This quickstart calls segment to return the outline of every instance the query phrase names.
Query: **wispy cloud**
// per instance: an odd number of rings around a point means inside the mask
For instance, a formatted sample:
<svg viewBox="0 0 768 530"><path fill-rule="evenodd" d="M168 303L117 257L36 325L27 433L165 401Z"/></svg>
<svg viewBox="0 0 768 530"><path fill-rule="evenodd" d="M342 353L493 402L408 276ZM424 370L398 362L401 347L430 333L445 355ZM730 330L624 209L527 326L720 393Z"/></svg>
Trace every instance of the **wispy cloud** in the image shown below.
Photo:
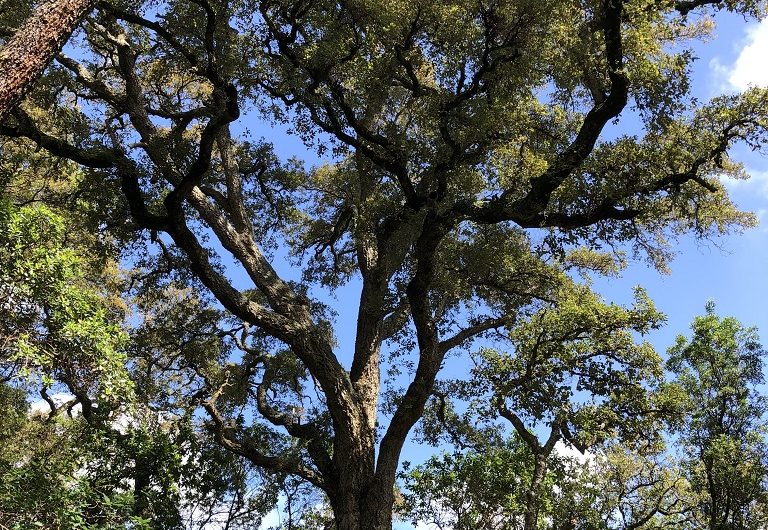
<svg viewBox="0 0 768 530"><path fill-rule="evenodd" d="M768 198L768 170L752 170L748 168L747 171L750 177L749 179L732 179L722 175L721 180L725 186L729 191L738 193L745 192L763 197Z"/></svg>

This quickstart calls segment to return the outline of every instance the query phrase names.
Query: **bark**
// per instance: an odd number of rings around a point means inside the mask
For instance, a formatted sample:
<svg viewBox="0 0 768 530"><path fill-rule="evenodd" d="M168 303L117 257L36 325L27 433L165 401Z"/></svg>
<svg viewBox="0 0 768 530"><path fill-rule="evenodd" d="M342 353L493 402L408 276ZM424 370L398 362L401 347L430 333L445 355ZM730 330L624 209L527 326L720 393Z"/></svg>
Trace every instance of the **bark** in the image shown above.
<svg viewBox="0 0 768 530"><path fill-rule="evenodd" d="M540 503L539 497L541 488L546 472L546 463L547 455L540 453L535 455L535 462L534 469L529 488L526 494L526 508L524 526L524 530L536 530L538 526L538 514Z"/></svg>
<svg viewBox="0 0 768 530"><path fill-rule="evenodd" d="M335 496L331 499L331 503L337 530L390 530L392 526L392 509L394 502L394 484L373 479L367 469L358 468L350 462L346 469L340 474L347 477L341 479ZM388 483L388 487L381 488L376 485Z"/></svg>
<svg viewBox="0 0 768 530"><path fill-rule="evenodd" d="M22 100L71 35L80 22L96 4L98 0L49 0L42 5L26 20L22 26L0 51L0 118L1 124L10 113Z"/></svg>

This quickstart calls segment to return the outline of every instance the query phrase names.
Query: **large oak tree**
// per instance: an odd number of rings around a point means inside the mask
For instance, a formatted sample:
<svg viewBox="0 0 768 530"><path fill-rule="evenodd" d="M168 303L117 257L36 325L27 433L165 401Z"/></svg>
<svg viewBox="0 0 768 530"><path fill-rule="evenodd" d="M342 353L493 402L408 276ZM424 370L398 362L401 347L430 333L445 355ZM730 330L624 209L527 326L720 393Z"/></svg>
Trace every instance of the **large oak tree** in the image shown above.
<svg viewBox="0 0 768 530"><path fill-rule="evenodd" d="M753 15L763 11L756 2L612 0L576 1L286 1L170 0L140 11L115 2L101 2L72 42L78 56L59 55L31 98L0 125L6 148L33 145L57 160L69 160L82 168L82 185L100 232L121 241L124 262L136 268L130 293L139 326L133 337L140 387L160 407L183 401L204 408L217 443L256 466L297 477L325 494L339 530L391 528L397 469L405 441L423 413L447 355L491 333L499 348L515 348L511 330L523 314L558 303L573 270L611 271L617 256L600 249L631 250L664 268L669 252L667 238L686 231L704 238L752 223L752 218L733 207L718 177L744 175L727 151L737 141L759 148L765 140L768 93L759 89L698 104L688 92L692 54L685 46L708 33L711 25L692 14L725 8ZM258 118L287 126L329 161L317 168L279 160L267 143L250 138L246 129ZM358 306L335 309L355 314L355 337L347 352L339 346L327 293L350 281L361 287ZM612 123L628 121L638 134L618 135Z"/></svg>

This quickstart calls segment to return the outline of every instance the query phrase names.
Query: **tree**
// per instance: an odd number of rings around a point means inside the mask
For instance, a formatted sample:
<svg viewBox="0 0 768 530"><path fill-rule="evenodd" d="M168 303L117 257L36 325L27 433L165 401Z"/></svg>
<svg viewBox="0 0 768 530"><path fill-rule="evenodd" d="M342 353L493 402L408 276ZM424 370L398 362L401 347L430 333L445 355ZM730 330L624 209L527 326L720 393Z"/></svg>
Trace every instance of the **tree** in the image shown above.
<svg viewBox="0 0 768 530"><path fill-rule="evenodd" d="M495 422L502 417L528 452L513 454L516 460L528 460L524 465L529 473L517 477L525 497L522 529L537 530L542 524L541 508L553 494L542 489L551 465L563 468L556 447L576 448L583 453L599 450L610 443L632 447L642 440L648 444L660 436L659 421L666 416L666 400L661 390L662 361L648 342L637 343L633 335L644 334L659 327L664 320L642 289L637 288L635 304L630 308L605 303L586 286L574 284L568 277L562 277L560 286L538 310L518 321L502 345L505 349L481 348L468 379L447 382L434 406L439 410L424 417L426 439L437 445L448 442L483 454L490 433L505 430ZM453 400L470 403L462 417L454 413ZM576 502L562 503L574 509ZM552 519L552 511L544 517Z"/></svg>
<svg viewBox="0 0 768 530"><path fill-rule="evenodd" d="M46 196L50 203L63 201L71 184L59 175L56 188L21 172L5 185L0 210L0 294L0 414L3 418L0 439L0 527L25 528L36 525L65 530L123 528L169 529L200 528L214 521L235 528L252 528L275 504L280 480L254 471L242 459L224 449L198 428L190 410L151 407L152 393L141 387L142 397L135 395L136 383L142 382L128 348L129 334L121 322L126 308L115 294L110 264L78 222L28 198ZM40 165L32 171L39 180L44 174ZM38 404L31 407L27 400L37 398Z"/></svg>
<svg viewBox="0 0 768 530"><path fill-rule="evenodd" d="M95 421L99 415L93 396L102 404L101 412L119 407L117 396L129 394L132 390L126 367L126 359L123 346L127 338L120 324L120 308L109 304L99 291L100 286L90 282L98 276L93 269L91 278L83 272L93 265L65 245L66 225L64 219L49 208L29 206L18 208L5 199L0 204L0 257L5 265L0 277L3 301L0 311L0 364L3 368L5 383L15 375L30 376L40 380L40 396L50 403L48 392L54 381L64 384L68 392L77 398L84 416Z"/></svg>
<svg viewBox="0 0 768 530"><path fill-rule="evenodd" d="M467 530L476 528L482 530L519 529L523 527L526 485L532 471L529 464L531 456L525 444L517 437L511 437L505 445L491 448L486 452L445 453L439 457L434 456L422 465L403 471L404 486L403 501L400 510L405 518L410 519L414 525L425 524L441 529Z"/></svg>
<svg viewBox="0 0 768 530"><path fill-rule="evenodd" d="M768 446L766 442L765 420L768 398L759 392L758 386L764 383L763 362L766 353L761 345L755 328L746 328L733 317L720 318L715 312L714 303L708 302L705 315L694 318L691 339L680 335L669 351L668 367L689 400L685 420L673 427L685 449L684 457L690 479L696 489L704 493L702 502L698 507L702 519L710 530L732 530L762 527L768 520Z"/></svg>
<svg viewBox="0 0 768 530"><path fill-rule="evenodd" d="M77 59L59 54L35 96L0 126L7 145L37 148L78 165L100 192L91 212L100 230L132 235L121 256L136 267L132 295L148 301L136 307L137 320L156 311L161 289L182 293L188 307L163 309L166 324L154 336L178 340L146 342L147 388L170 388L172 396L204 409L219 445L260 467L300 478L326 494L339 530L390 528L402 444L422 415L446 356L494 330L509 328L542 300L558 296L565 270L606 269L611 259L594 251L606 246L631 247L663 268L668 251L666 238L687 230L704 237L751 225L754 218L735 209L718 180L720 175L744 176L727 152L734 142L763 145L766 121L766 91L757 90L696 105L688 93L688 69L693 58L683 41L705 35L707 27L685 17L690 11L726 8L748 14L762 13L757 2L683 1L663 4L645 1L565 2L382 2L173 0L146 12L103 1L86 24ZM279 160L267 144L249 139L236 122L250 108L289 127L332 161L317 168ZM361 285L353 347L339 350L326 293L353 280ZM600 140L603 130L629 106L641 123L642 135ZM407 387L381 377L388 367L407 372ZM296 274L276 266L287 256ZM248 286L233 278L241 270Z"/></svg>
<svg viewBox="0 0 768 530"><path fill-rule="evenodd" d="M0 50L0 71L4 72L0 80L0 121L4 121L28 92L69 38L81 21L95 6L97 0L48 0L36 9Z"/></svg>
<svg viewBox="0 0 768 530"><path fill-rule="evenodd" d="M604 447L577 458L567 455L562 444L549 457L544 481L539 487L536 529L563 530L659 530L669 528L695 529L697 521L691 514L696 496L679 468L664 456L664 448L653 444L642 444L632 450L619 444ZM534 456L518 436L513 434L504 445L486 451L470 450L431 458L424 463L404 473L403 501L400 506L402 515L415 523L442 530L487 529L522 529L528 525L528 494L531 476L536 470Z"/></svg>
<svg viewBox="0 0 768 530"><path fill-rule="evenodd" d="M632 332L643 334L659 326L664 319L640 289L636 294L636 307L630 309L605 305L587 288L578 288L573 292L558 295L556 307L545 307L515 328L510 337L513 352L484 351L483 363L472 383L489 384L493 390L494 413L506 418L529 448L534 458L533 471L527 493L525 530L537 530L539 523L540 490L556 443L564 441L584 453L608 440L618 439L630 444L642 433L653 432L653 415L660 413L651 393L661 374L659 357L648 343L636 344ZM543 441L532 431L537 428L549 430Z"/></svg>
<svg viewBox="0 0 768 530"><path fill-rule="evenodd" d="M593 509L606 528L628 530L658 530L675 528L689 530L699 528L697 518L692 513L698 496L680 468L669 455L668 451L675 448L654 444L642 444L634 451L616 444L597 454L587 472L580 476L572 489L578 492L582 490L592 491Z"/></svg>

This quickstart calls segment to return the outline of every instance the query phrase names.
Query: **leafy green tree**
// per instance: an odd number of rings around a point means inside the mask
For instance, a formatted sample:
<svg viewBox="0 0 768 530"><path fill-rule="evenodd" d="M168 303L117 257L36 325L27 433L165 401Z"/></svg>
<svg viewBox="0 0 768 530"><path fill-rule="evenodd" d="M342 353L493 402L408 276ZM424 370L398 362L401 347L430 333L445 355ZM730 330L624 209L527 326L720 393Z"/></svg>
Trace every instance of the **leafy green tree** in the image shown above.
<svg viewBox="0 0 768 530"><path fill-rule="evenodd" d="M426 437L435 443L448 441L471 447L482 454L492 438L484 431L471 426L481 420L493 425L498 417L507 420L516 437L527 449L527 474L518 476L518 488L524 492L523 528L530 530L540 528L543 517L553 518L551 511L545 516L540 514L543 505L551 501L553 493L546 491L545 483L551 464L563 468L556 450L557 446L576 448L583 453L599 450L606 444L623 444L630 447L642 440L646 443L659 438L660 419L664 417L666 406L659 395L662 372L661 360L649 343L638 343L633 335L649 333L665 320L641 289L637 289L635 306L630 308L606 304L586 287L563 277L558 290L552 292L537 311L517 322L507 338L507 350L485 348L480 351L470 379L448 382L441 398L435 402L436 412L425 417ZM448 394L470 404L463 417L445 413L454 409L447 401ZM439 436L441 427L453 434L447 438Z"/></svg>
<svg viewBox="0 0 768 530"><path fill-rule="evenodd" d="M768 398L758 390L765 380L763 363L766 353L761 344L755 328L748 328L732 317L721 318L715 312L714 303L708 302L705 315L694 318L691 339L681 335L669 350L668 368L674 375L688 400L685 420L672 426L684 449L683 456L693 488L704 493L698 508L703 525L710 530L732 530L762 527L768 522L768 446L765 425Z"/></svg>
<svg viewBox="0 0 768 530"><path fill-rule="evenodd" d="M119 321L122 317L119 308L110 305L100 291L102 286L92 281L100 279L83 274L91 264L66 244L67 226L64 218L45 206L27 206L18 208L4 198L0 204L0 259L4 264L0 277L0 288L3 293L0 317L0 359L7 379L14 373L38 380L42 397L51 403L47 391L54 382L63 383L81 407L87 420L118 405L118 396L132 392L132 386L127 372L124 346L127 338ZM99 412L94 405L94 399L100 399L102 406Z"/></svg>
<svg viewBox="0 0 768 530"><path fill-rule="evenodd" d="M682 472L658 445L645 444L632 451L619 443L584 455L580 459L560 451L549 456L544 480L539 489L536 529L559 530L659 530L667 528L698 529L696 518L691 513L697 497ZM536 471L533 454L519 436L513 435L505 444L486 451L472 450L434 457L404 474L403 502L399 505L401 516L432 528L457 530L474 528L489 529L522 529L527 525L528 495L531 475Z"/></svg>
<svg viewBox="0 0 768 530"><path fill-rule="evenodd" d="M111 1L100 2L73 42L78 56L59 55L23 106L0 125L5 150L39 150L82 171L96 231L125 239L120 258L134 266L134 285L124 293L136 323L156 314L169 317L144 332L142 388L181 409L198 407L210 420L207 426L222 447L258 467L299 478L325 494L339 530L391 528L397 470L405 440L422 416L447 355L498 329L510 330L561 291L566 270L609 270L611 260L595 251L608 246L633 250L663 269L669 256L668 239L684 231L707 237L752 225L755 218L735 209L718 177L746 175L727 153L736 141L759 148L765 140L767 91L758 89L700 104L689 95L690 39L705 38L710 26L693 16L723 9L760 16L764 5L756 1L685 0L661 3L646 0L478 2L436 1L170 0L142 10ZM279 160L268 144L248 136L246 111L288 127L330 160L320 168ZM353 346L339 346L327 294L354 279L360 286ZM603 133L609 123L631 115L639 120L639 135L610 138ZM185 309L157 307L161 292L184 293ZM389 367L408 379L383 377Z"/></svg>
<svg viewBox="0 0 768 530"><path fill-rule="evenodd" d="M445 453L440 456L433 456L422 465L402 471L403 485L402 500L398 507L402 516L411 520L415 524L425 524L441 529L467 530L476 528L482 530L518 529L523 527L526 501L525 496L532 469L530 465L531 457L530 451L520 438L514 436L505 445L491 448L486 452Z"/></svg>
<svg viewBox="0 0 768 530"><path fill-rule="evenodd" d="M127 344L129 336L122 322L123 306L110 298L109 283L102 258L86 259L75 225L50 208L39 204L14 205L9 192L0 203L0 259L4 264L0 279L3 296L0 308L0 414L4 417L0 431L0 526L19 530L37 525L60 530L124 528L195 528L213 521L235 528L252 527L275 505L279 481L254 472L243 460L223 449L186 417L174 416L172 411L150 408L147 399L137 399L134 390L137 379ZM31 409L26 399L37 397L46 411Z"/></svg>
<svg viewBox="0 0 768 530"><path fill-rule="evenodd" d="M682 470L670 456L663 445L643 443L634 449L629 449L621 444L615 444L596 454L584 473L575 474L567 490L574 492L564 498L575 498L578 502L572 504L588 514L591 506L593 518L600 521L598 528L629 530L694 529L699 527L692 509L698 497ZM561 501L560 505L567 513L572 503ZM584 491L591 493L585 497ZM574 528L581 528L579 523Z"/></svg>

